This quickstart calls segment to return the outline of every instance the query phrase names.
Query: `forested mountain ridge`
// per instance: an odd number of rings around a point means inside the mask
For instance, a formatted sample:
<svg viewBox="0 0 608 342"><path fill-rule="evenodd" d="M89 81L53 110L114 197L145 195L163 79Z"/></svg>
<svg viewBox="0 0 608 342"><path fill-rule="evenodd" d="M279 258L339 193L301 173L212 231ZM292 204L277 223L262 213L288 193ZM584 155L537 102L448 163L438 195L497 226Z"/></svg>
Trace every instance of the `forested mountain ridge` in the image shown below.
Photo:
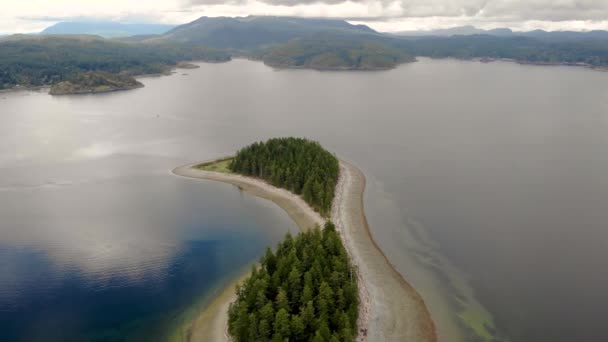
<svg viewBox="0 0 608 342"><path fill-rule="evenodd" d="M576 64L600 67L608 65L608 31L578 32L546 32L541 30L520 33L502 29L484 31L470 27L464 27L419 37L401 37L397 35L379 33L366 26L349 24L345 20L250 16L243 18L211 18L203 17L195 21L175 28L165 35L148 39L143 41L155 41L172 40L191 44L196 43L230 50L237 54L261 60L274 67L292 67L335 70L388 69L400 63L413 61L416 56L437 58L450 57L464 59L480 58L501 59L510 59L523 63L562 64ZM365 49L373 43L377 48Z"/></svg>
<svg viewBox="0 0 608 342"><path fill-rule="evenodd" d="M523 63L554 64L578 64L596 67L608 67L608 39L554 40L540 40L535 38L518 36L512 37L498 37L487 35L471 35L469 36L435 37L430 37L411 39L401 39L395 43L396 48L407 51L416 56L439 58L451 57L461 59L483 58L508 59Z"/></svg>
<svg viewBox="0 0 608 342"><path fill-rule="evenodd" d="M222 51L204 47L170 43L164 44L150 44L126 43L108 40L95 36L78 35L54 36L28 36L21 35L6 37L0 40L0 89L13 87L18 85L28 87L51 85L72 78L79 73L95 71L133 75L164 73L181 61L191 60L226 61L230 59L230 55Z"/></svg>
<svg viewBox="0 0 608 342"><path fill-rule="evenodd" d="M514 31L508 28L498 28L486 30L467 25L468 26L451 27L453 28L430 30L405 31L390 33L393 35L407 37L448 37L459 36L486 35L504 37L523 37L536 38L549 41L559 41L579 39L608 39L608 31L603 30L581 31L547 31L538 29L530 31Z"/></svg>
<svg viewBox="0 0 608 342"><path fill-rule="evenodd" d="M255 143L238 151L229 166L230 171L248 176L252 176L261 178L276 186L285 188L296 194L303 196L304 200L326 217L330 211L339 174L339 161L335 156L321 147L319 143L301 138L275 138L264 142Z"/></svg>
<svg viewBox="0 0 608 342"><path fill-rule="evenodd" d="M357 279L355 272L333 223L328 222L322 232L318 229L302 233L294 238L288 234L284 241L278 245L275 254L269 248L260 261L260 267L252 267L252 273L236 291L238 299L229 306L229 333L236 342L271 341L310 341L317 342L336 341L353 342L356 335L359 302Z"/></svg>
<svg viewBox="0 0 608 342"><path fill-rule="evenodd" d="M403 37L378 33L366 26L351 24L343 20L252 16L243 18L202 18L175 28L163 35L143 35L111 40L91 35L14 35L0 38L0 90L17 86L30 87L50 85L66 80L84 72L106 72L133 75L164 73L178 62L196 59L213 62L230 60L231 56L242 56L263 61L268 65L279 68L309 68L321 70L375 70L390 69L401 63L414 61L417 56L436 58L481 59L487 60L506 59L522 63L580 65L598 68L608 68L608 33L602 31L586 32L555 32L533 31L524 36L506 34L498 35L481 34L445 36Z"/></svg>
<svg viewBox="0 0 608 342"><path fill-rule="evenodd" d="M137 35L150 35L163 34L175 27L174 25L152 24L130 24L108 21L84 21L80 22L59 22L43 30L40 35L60 35L75 34L80 35L84 34L101 36L106 38L123 37Z"/></svg>
<svg viewBox="0 0 608 342"><path fill-rule="evenodd" d="M150 41L172 41L193 44L199 44L212 47L236 50L247 50L259 47L285 43L292 39L305 37L320 32L338 32L350 35L379 34L365 25L353 25L343 20L327 19L317 19L290 17L256 16L249 16L242 18L220 17L213 18L203 17L184 25L179 26L159 37L150 39Z"/></svg>

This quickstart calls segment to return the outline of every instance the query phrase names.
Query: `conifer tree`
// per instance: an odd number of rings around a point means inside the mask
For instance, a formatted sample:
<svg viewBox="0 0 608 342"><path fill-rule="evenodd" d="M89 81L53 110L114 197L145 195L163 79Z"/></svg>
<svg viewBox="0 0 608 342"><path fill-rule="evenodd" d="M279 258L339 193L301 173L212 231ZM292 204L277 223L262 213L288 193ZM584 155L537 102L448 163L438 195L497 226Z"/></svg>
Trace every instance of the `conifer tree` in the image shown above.
<svg viewBox="0 0 608 342"><path fill-rule="evenodd" d="M235 342L252 341L354 341L357 329L358 300L356 277L349 276L353 271L344 248L333 224L327 223L322 233L318 229L303 233L295 237L288 235L277 247L275 252L269 250L261 257L259 265L236 291L237 299L229 308L229 331Z"/></svg>
<svg viewBox="0 0 608 342"><path fill-rule="evenodd" d="M285 188L299 195L303 195L304 200L326 217L330 211L339 174L339 163L336 157L324 149L316 142L300 138L276 138L263 142L255 143L240 150L228 167L234 172L249 176L259 177L276 186Z"/></svg>

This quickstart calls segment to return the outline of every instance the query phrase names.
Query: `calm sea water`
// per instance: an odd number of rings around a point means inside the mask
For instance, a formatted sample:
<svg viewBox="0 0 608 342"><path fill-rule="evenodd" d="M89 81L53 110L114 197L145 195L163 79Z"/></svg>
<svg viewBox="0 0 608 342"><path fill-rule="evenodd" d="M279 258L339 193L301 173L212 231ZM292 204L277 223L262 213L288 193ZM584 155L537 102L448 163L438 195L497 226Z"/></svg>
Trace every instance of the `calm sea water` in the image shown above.
<svg viewBox="0 0 608 342"><path fill-rule="evenodd" d="M394 265L423 294L445 341L502 339L516 341L592 341L608 339L602 319L608 305L608 272L605 266L608 243L608 74L579 68L522 66L514 64L424 60L384 72L274 71L260 63L238 60L224 64L209 64L168 77L143 79L144 89L102 95L53 97L37 92L0 93L0 328L2 340L146 339L150 334L165 333L184 318L182 314L235 274L295 226L276 206L241 194L231 186L176 178L168 172L176 165L228 154L251 141L290 135L311 137L362 168L367 175L366 210L374 235Z"/></svg>

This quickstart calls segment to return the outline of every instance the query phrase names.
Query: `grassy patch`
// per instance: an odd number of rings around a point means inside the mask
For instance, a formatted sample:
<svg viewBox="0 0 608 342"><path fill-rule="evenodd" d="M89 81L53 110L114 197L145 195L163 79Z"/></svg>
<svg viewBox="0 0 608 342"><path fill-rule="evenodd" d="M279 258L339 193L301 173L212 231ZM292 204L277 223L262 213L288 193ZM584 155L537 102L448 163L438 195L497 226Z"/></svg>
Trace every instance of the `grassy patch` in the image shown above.
<svg viewBox="0 0 608 342"><path fill-rule="evenodd" d="M221 159L196 165L195 168L200 169L205 171L209 171L227 173L231 173L231 169L230 171L229 166L230 163L233 159L233 157L229 157L227 158Z"/></svg>

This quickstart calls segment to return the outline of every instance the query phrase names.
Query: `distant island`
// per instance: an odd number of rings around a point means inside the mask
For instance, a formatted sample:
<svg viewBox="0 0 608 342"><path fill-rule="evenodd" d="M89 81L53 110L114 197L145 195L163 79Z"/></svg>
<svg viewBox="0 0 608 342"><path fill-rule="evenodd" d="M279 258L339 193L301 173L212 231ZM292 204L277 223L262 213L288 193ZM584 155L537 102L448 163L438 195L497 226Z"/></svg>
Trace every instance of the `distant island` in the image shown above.
<svg viewBox="0 0 608 342"><path fill-rule="evenodd" d="M415 60L411 55L382 43L371 40L340 40L332 37L324 39L297 39L271 49L260 58L267 65L277 68L303 68L319 70L385 70L393 68L402 63L411 62Z"/></svg>
<svg viewBox="0 0 608 342"><path fill-rule="evenodd" d="M255 143L240 150L233 156L213 161L182 166L173 170L174 174L184 177L218 181L235 185L241 191L273 201L287 212L303 231L297 236L287 235L274 251L269 249L247 277L223 291L194 321L176 332L176 339L226 341L366 341L391 340L425 342L436 342L437 338L433 321L421 297L388 262L386 257L374 242L363 212L363 193L366 177L351 164L340 160L316 142L300 138L275 138L264 142ZM226 326L231 338L225 335Z"/></svg>
<svg viewBox="0 0 608 342"><path fill-rule="evenodd" d="M122 74L113 74L105 72L98 72L93 72L79 73L64 81L59 82L52 85L49 94L54 95L80 94L91 93L99 93L133 89L143 87L143 84L131 76Z"/></svg>
<svg viewBox="0 0 608 342"><path fill-rule="evenodd" d="M163 34L175 27L173 25L155 24L128 24L110 21L71 21L67 22L59 22L43 30L40 34L45 35L66 35L70 34L83 35L97 35L106 38L110 38L125 37L137 35L150 35Z"/></svg>

